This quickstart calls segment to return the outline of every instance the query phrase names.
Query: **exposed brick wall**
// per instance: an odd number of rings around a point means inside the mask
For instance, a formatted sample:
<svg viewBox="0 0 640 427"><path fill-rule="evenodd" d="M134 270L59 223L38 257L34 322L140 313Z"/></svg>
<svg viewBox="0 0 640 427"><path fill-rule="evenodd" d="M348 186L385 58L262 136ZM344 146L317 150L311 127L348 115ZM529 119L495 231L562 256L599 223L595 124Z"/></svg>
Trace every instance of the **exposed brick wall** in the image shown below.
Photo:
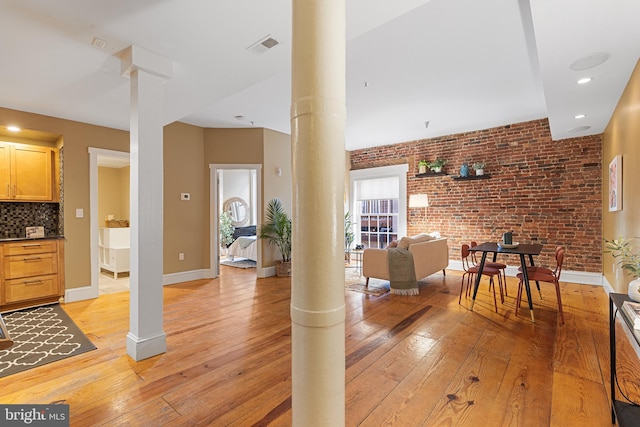
<svg viewBox="0 0 640 427"><path fill-rule="evenodd" d="M460 245L474 239L479 242L500 240L503 232L513 230L515 242L537 242L546 246L537 262L541 265L554 265L555 245L566 246L564 269L591 272L601 272L601 229L602 213L601 156L602 140L600 135L555 141L551 137L547 119L460 134L351 151L351 170L395 164L408 163L407 194L428 194L430 203L426 220L427 231L438 230L449 239L450 259L460 260ZM443 169L448 175L417 179L419 160L441 158L449 162ZM486 162L485 173L490 175L490 179L472 180L453 180L465 160L470 166L476 161ZM408 235L416 234L425 230L425 209L408 208ZM519 261L514 255L506 260L509 265L517 265Z"/></svg>

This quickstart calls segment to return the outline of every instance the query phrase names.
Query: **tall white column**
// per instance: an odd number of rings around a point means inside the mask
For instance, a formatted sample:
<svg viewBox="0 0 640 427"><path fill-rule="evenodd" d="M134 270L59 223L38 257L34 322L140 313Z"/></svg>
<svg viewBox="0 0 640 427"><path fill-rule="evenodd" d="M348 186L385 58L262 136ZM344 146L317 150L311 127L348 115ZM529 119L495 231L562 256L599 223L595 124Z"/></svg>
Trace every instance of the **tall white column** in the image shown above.
<svg viewBox="0 0 640 427"><path fill-rule="evenodd" d="M293 0L292 96L291 120L292 124L293 215L292 288L291 314L292 322L292 408L294 426L340 426L345 424L345 312L344 279L344 197L345 56L345 0Z"/></svg>
<svg viewBox="0 0 640 427"><path fill-rule="evenodd" d="M163 330L163 121L163 84L172 74L172 63L167 59L132 45L121 58L124 75L129 75L131 88L130 101L131 114L130 133L130 206L131 234L130 257L130 330L127 336L127 354L137 361L166 352L166 336Z"/></svg>

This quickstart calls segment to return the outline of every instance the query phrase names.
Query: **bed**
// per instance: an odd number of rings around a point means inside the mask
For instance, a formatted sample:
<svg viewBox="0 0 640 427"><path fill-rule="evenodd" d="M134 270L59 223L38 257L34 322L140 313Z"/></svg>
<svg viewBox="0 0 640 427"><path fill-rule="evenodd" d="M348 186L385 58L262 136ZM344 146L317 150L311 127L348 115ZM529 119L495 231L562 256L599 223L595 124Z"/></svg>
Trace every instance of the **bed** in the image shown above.
<svg viewBox="0 0 640 427"><path fill-rule="evenodd" d="M234 239L232 243L228 246L226 253L227 257L232 260L236 257L246 258L252 260L257 260L257 245L256 226L248 226L246 227L236 227L233 237Z"/></svg>

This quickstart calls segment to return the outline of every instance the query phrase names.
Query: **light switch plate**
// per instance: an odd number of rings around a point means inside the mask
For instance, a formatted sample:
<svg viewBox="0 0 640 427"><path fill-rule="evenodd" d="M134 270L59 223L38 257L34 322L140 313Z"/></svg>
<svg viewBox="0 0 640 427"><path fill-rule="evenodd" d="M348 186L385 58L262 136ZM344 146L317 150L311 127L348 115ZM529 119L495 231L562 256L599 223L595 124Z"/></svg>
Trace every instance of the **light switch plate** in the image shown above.
<svg viewBox="0 0 640 427"><path fill-rule="evenodd" d="M76 211L76 218L83 218L84 216L84 210L81 208L77 208Z"/></svg>

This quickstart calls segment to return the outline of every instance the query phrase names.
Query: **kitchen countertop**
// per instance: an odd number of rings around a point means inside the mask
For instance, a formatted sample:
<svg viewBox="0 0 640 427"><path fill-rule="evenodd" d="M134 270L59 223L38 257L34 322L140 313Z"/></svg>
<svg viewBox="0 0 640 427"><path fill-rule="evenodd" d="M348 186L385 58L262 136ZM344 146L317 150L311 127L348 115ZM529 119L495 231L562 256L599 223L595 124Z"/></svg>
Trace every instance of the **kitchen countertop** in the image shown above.
<svg viewBox="0 0 640 427"><path fill-rule="evenodd" d="M49 236L35 238L17 237L0 237L0 243L5 242L26 241L43 240L60 239L64 239L64 235L47 235Z"/></svg>

